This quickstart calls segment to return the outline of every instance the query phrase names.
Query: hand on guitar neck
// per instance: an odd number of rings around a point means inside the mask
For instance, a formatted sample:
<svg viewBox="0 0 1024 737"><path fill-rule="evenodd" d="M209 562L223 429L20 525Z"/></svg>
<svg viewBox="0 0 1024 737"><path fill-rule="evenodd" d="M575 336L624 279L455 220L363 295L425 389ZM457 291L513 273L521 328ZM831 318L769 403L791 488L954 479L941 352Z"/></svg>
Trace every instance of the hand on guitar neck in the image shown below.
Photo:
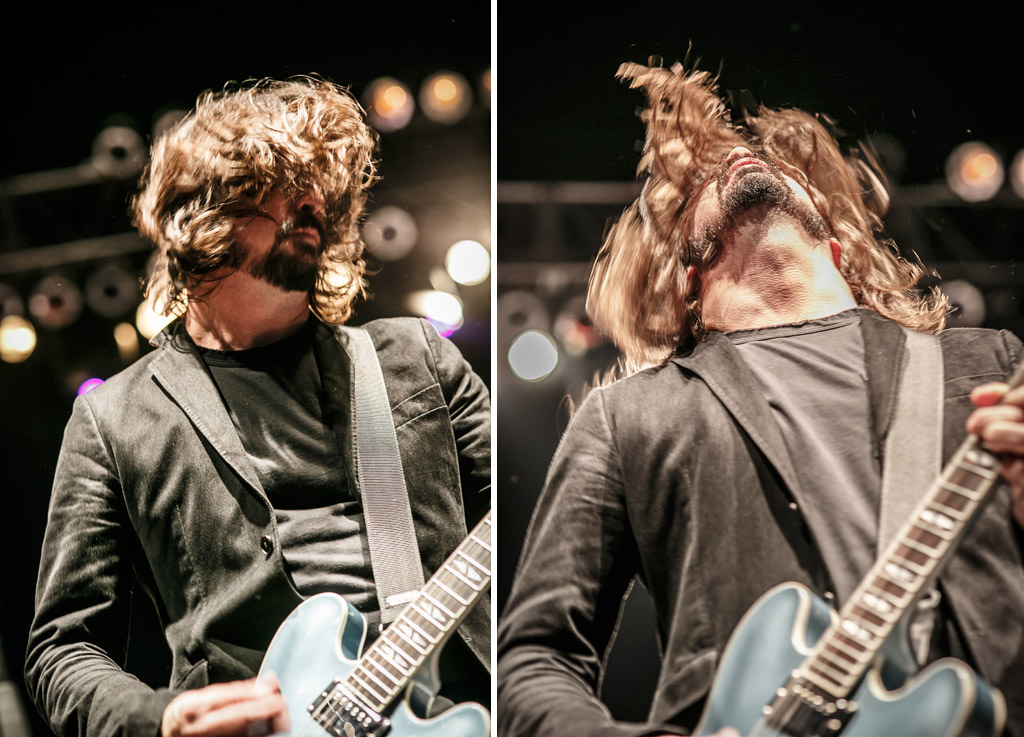
<svg viewBox="0 0 1024 737"><path fill-rule="evenodd" d="M971 394L972 401L977 408L968 418L966 426L967 431L978 436L992 452L999 454L1001 459L1000 474L1013 486L1013 500L1012 513L1018 525L1024 526L1024 386L1019 386L1009 391L1005 383L991 383L979 386Z"/></svg>
<svg viewBox="0 0 1024 737"><path fill-rule="evenodd" d="M288 710L277 679L271 676L254 679L215 684L181 693L165 707L161 725L161 737L260 737L289 730Z"/></svg>

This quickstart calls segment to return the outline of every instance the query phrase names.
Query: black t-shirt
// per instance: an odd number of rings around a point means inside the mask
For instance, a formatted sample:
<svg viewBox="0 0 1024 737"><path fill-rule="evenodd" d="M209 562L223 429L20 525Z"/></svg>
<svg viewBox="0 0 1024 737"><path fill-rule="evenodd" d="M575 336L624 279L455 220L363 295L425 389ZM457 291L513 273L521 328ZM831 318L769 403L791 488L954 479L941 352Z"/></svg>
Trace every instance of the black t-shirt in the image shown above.
<svg viewBox="0 0 1024 737"><path fill-rule="evenodd" d="M370 637L378 633L379 612L361 506L348 474L346 458L333 429L335 418L347 416L348 407L339 406L343 399L324 392L315 341L316 321L310 321L298 332L274 344L241 351L223 351L199 348L275 513L286 567L298 592L305 596L329 590L342 595L367 617Z"/></svg>

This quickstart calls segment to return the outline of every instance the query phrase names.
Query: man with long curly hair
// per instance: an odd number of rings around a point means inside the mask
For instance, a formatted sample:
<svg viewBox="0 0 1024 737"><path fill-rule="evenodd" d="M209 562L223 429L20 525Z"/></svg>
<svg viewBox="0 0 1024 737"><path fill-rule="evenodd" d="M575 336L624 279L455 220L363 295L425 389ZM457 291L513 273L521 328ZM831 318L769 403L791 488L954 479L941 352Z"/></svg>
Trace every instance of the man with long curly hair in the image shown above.
<svg viewBox="0 0 1024 737"><path fill-rule="evenodd" d="M157 248L147 289L164 314L177 318L153 341L158 348L74 403L56 471L26 665L28 690L59 735L254 735L280 731L287 723L287 705L274 678L254 678L278 624L307 596L329 591L341 594L366 617L368 637L376 637L388 602L378 595L363 503L369 469L357 465L353 414L359 394L373 391L355 381L354 334L368 335L379 362L393 421L422 567L432 573L447 558L489 506L489 400L486 387L453 345L422 320L402 318L371 321L360 328L342 327L365 290L360 218L375 171L375 136L349 91L318 77L238 83L200 96L192 113L155 141L133 205L134 223ZM441 656L442 706L453 700L488 700L489 614L483 603L470 613ZM172 658L168 687L153 689L122 669L128 641L131 598L144 592L154 603ZM328 651L337 645L331 632L322 645Z"/></svg>
<svg viewBox="0 0 1024 737"><path fill-rule="evenodd" d="M759 597L780 584L796 581L836 610L849 602L892 534L888 500L902 464L921 466L912 489L920 498L968 432L979 435L1001 459L1001 480L928 595L908 608L913 653L906 673L947 654L967 662L1004 695L1010 734L1024 734L1024 566L1024 388L1007 392L1007 377L1024 356L1020 340L1006 331L943 328L948 307L941 292L919 288L922 266L903 257L881 231L889 196L873 157L863 147L842 147L829 120L797 110L750 109L733 122L710 74L684 68L625 64L619 74L648 95L642 193L610 231L592 269L588 312L622 351L621 378L590 392L575 414L556 452L527 537L498 634L498 723L501 736L682 734L753 726L740 713L762 714L780 687L806 725L787 724L781 708L768 712L767 733L806 734L838 727L836 672L762 684L763 702L709 704L709 693L729 638ZM616 723L598 699L601 676L625 595L634 579L644 584L654 603L661 668L647 724ZM897 607L882 591L858 611L864 628L879 627ZM885 573L898 585L931 549L923 545ZM855 629L836 667L849 669L868 633ZM758 682L768 664L755 660L730 672ZM762 637L804 637L800 622ZM947 507L935 506L927 518L953 527ZM984 700L999 724L1001 696ZM891 723L874 734L900 734L904 725Z"/></svg>

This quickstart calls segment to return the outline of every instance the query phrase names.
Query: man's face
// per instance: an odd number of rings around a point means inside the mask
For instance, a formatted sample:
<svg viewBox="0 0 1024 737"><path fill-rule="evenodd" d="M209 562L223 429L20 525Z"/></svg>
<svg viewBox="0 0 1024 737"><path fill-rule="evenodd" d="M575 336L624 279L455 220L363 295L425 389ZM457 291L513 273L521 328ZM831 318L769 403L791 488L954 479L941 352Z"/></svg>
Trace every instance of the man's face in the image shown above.
<svg viewBox="0 0 1024 737"><path fill-rule="evenodd" d="M293 196L276 188L260 201L242 201L234 213L235 221L234 233L235 245L230 266L287 291L311 291L316 282L321 254L325 248L326 230L325 200L316 188L309 188Z"/></svg>
<svg viewBox="0 0 1024 737"><path fill-rule="evenodd" d="M768 158L743 147L736 147L727 155L718 171L714 173L694 195L687 207L689 214L688 240L692 255L703 259L705 266L709 265L704 255L710 253L712 262L722 246L722 239L735 225L739 218L760 208L766 213L774 209L789 214L798 220L813 238L823 240L830 236L828 226L814 205L806 189L793 179L785 174Z"/></svg>

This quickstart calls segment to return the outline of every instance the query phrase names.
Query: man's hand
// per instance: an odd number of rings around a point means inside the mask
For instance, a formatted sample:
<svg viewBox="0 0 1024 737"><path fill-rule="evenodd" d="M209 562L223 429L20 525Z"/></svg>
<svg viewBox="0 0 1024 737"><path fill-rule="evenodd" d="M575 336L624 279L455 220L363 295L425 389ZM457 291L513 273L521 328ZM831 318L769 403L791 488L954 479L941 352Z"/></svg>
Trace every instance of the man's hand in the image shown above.
<svg viewBox="0 0 1024 737"><path fill-rule="evenodd" d="M971 393L971 399L977 408L968 419L966 427L968 432L978 435L985 443L988 449L1001 455L1000 473L1013 487L1012 513L1018 524L1024 527L1024 385L1009 391L1005 383L992 383L979 386Z"/></svg>
<svg viewBox="0 0 1024 737"><path fill-rule="evenodd" d="M260 737L288 730L289 724L287 708L276 677L271 675L264 678L210 685L206 687L181 693L170 702L163 713L161 728L162 737Z"/></svg>

